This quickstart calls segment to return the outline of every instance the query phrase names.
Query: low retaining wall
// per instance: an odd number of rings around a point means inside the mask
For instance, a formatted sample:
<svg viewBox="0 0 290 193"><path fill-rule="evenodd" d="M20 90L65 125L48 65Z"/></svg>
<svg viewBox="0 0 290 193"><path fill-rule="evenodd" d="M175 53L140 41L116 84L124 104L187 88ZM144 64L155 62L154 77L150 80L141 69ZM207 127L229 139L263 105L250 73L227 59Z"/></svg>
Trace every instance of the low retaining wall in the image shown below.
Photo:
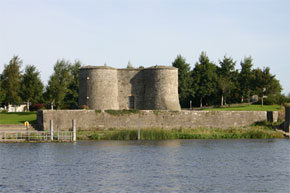
<svg viewBox="0 0 290 193"><path fill-rule="evenodd" d="M286 132L290 132L290 106L285 106L285 119L284 126L283 130Z"/></svg>
<svg viewBox="0 0 290 193"><path fill-rule="evenodd" d="M250 125L256 122L269 120L270 121L277 121L278 116L278 112L254 111L178 111L174 112L170 111L158 111L144 110L134 113L115 115L105 112L100 112L92 110L42 110L37 113L38 126L40 130L49 130L49 120L53 120L54 126L54 130L68 130L72 128L72 119L76 120L77 130L90 130L116 128L124 128L131 129L140 127L141 128L162 128L166 129L181 128L190 128L205 127L224 128L246 126Z"/></svg>
<svg viewBox="0 0 290 193"><path fill-rule="evenodd" d="M24 124L4 124L2 125L1 123L0 127L0 131L6 131L21 130L25 131L27 130Z"/></svg>

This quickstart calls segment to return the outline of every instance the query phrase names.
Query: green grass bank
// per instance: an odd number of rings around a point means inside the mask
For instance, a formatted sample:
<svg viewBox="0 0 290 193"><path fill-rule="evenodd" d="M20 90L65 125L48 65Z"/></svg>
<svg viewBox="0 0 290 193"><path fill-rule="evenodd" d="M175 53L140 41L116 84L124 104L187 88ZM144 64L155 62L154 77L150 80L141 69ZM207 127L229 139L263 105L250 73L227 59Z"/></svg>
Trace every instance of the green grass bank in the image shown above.
<svg viewBox="0 0 290 193"><path fill-rule="evenodd" d="M185 129L179 129L167 130L158 128L150 129L142 129L140 133L141 135L141 140L159 140L182 139L256 139L279 138L284 138L280 132L272 130L270 127L264 126L248 126L250 127L240 128L223 129L213 128L207 128ZM81 131L77 132L77 136L78 140L138 140L138 133L137 129L133 130L125 129L111 129L109 130L87 131Z"/></svg>
<svg viewBox="0 0 290 193"><path fill-rule="evenodd" d="M207 108L202 110L207 111L276 111L280 110L281 106L277 105L263 105L265 106L257 105L242 105L242 106L224 107L212 108Z"/></svg>
<svg viewBox="0 0 290 193"><path fill-rule="evenodd" d="M22 124L26 121L29 121L31 123L36 123L37 117L37 113L35 112L13 112L8 113L4 112L1 112L0 115L0 124Z"/></svg>

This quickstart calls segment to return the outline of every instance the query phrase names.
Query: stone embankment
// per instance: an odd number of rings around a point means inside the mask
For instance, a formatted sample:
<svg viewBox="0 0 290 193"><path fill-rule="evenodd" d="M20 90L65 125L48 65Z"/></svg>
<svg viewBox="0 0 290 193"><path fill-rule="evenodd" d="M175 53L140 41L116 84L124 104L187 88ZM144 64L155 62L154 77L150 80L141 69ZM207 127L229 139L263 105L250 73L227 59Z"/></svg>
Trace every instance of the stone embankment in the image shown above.
<svg viewBox="0 0 290 193"><path fill-rule="evenodd" d="M278 112L256 111L177 111L157 111L152 110L132 111L113 111L109 110L103 112L95 110L44 110L38 111L37 118L38 126L40 130L49 130L50 126L49 124L50 120L53 120L54 130L70 130L72 127L72 120L76 120L77 130L89 130L108 129L113 128L120 129L124 128L128 129L145 128L161 128L165 129L182 128L196 128L200 127L215 128L225 128L247 126L259 122L265 121L276 122L278 117Z"/></svg>
<svg viewBox="0 0 290 193"><path fill-rule="evenodd" d="M280 125L279 130L282 131L284 135L290 138L290 106L288 105L289 106L285 106L285 121Z"/></svg>

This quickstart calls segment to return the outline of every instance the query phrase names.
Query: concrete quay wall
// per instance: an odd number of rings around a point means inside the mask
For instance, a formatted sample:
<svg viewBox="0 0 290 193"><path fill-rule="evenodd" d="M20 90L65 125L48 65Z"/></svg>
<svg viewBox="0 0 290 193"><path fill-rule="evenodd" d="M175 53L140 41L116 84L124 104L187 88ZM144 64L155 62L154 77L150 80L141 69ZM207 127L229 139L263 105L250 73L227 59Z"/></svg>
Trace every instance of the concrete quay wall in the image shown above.
<svg viewBox="0 0 290 193"><path fill-rule="evenodd" d="M147 110L137 111L137 113L124 113L120 115L113 115L107 112L101 112L93 110L42 110L37 112L37 119L39 130L49 130L49 121L53 119L54 126L54 130L70 130L72 127L72 120L76 120L77 130L91 130L115 128L122 129L122 128L137 129L139 124L141 128L162 128L166 129L181 128L196 128L201 127L224 128L247 126L259 121L277 121L278 116L278 112L256 111L185 111L187 110L179 111L173 111Z"/></svg>

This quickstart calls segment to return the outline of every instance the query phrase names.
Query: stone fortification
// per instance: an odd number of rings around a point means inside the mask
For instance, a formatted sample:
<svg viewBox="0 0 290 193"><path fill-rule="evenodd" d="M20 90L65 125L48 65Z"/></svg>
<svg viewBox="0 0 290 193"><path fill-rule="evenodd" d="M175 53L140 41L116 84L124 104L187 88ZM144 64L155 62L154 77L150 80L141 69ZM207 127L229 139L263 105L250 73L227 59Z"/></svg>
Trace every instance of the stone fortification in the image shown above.
<svg viewBox="0 0 290 193"><path fill-rule="evenodd" d="M269 120L276 122L278 117L278 112L254 111L178 111L180 112L172 111L158 111L146 110L128 114L113 115L108 112L102 112L91 110L43 110L38 112L37 118L39 129L49 130L49 120L53 120L55 129L64 130L72 129L71 123L73 119L76 120L78 130L90 130L103 129L116 128L120 129L125 128L129 129L138 128L138 124L142 128L162 128L166 129L181 128L192 128L203 127L224 128L244 126L250 125L256 122Z"/></svg>
<svg viewBox="0 0 290 193"><path fill-rule="evenodd" d="M159 66L149 68L139 69L119 69L103 66L87 66L80 69L79 106L86 105L92 109L99 109L103 110L108 109L131 109L151 110L155 109L164 110L172 110L179 111L180 109L178 94L178 68Z"/></svg>
<svg viewBox="0 0 290 193"><path fill-rule="evenodd" d="M80 69L79 102L80 105L86 105L93 109L119 109L118 96L118 87L117 70L113 68L109 67L84 67Z"/></svg>

